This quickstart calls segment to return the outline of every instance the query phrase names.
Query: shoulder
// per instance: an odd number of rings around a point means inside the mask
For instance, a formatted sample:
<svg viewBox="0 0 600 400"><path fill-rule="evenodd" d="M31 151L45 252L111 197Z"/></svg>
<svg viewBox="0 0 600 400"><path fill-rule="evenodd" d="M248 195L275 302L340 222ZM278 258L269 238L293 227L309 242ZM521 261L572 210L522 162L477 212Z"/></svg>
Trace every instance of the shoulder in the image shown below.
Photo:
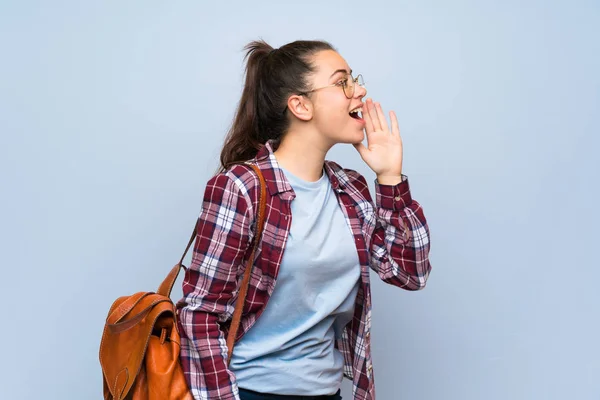
<svg viewBox="0 0 600 400"><path fill-rule="evenodd" d="M218 173L210 178L206 187L208 196L213 197L213 193L218 193L218 197L223 201L227 200L234 207L239 211L245 208L250 215L254 215L254 210L258 203L259 199L259 194L260 182L252 167L246 164L237 164L230 167L226 170Z"/></svg>

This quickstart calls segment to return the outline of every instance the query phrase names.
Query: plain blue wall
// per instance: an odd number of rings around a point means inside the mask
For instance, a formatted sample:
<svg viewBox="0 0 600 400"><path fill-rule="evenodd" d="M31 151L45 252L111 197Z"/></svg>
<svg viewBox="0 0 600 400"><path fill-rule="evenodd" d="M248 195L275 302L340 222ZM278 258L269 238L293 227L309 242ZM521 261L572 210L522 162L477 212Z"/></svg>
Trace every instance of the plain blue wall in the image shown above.
<svg viewBox="0 0 600 400"><path fill-rule="evenodd" d="M219 149L241 91L243 45L261 36L275 46L297 39L323 38L335 44L356 72L364 74L370 95L398 113L405 146L405 172L410 176L414 197L423 204L431 227L433 272L427 289L413 294L374 281L373 345L378 399L527 400L600 399L600 385L598 224L600 72L600 4L596 1L308 1L297 2L105 1L2 1L0 7L0 123L2 289L5 307L1 332L0 399L100 399L102 377L97 356L103 323L110 304L117 296L155 288L178 258L199 211L204 186L217 165ZM329 157L364 173L372 183L374 177L350 145L333 148Z"/></svg>

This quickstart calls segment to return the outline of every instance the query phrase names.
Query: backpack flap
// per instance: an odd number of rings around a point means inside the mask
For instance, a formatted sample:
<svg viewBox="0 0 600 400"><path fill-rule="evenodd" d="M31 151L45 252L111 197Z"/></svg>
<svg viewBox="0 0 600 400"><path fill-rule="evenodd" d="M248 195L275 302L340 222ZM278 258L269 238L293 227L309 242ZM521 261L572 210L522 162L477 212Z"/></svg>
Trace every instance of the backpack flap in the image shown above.
<svg viewBox="0 0 600 400"><path fill-rule="evenodd" d="M131 389L142 366L150 338L153 332L158 335L165 334L162 328L169 330L177 329L174 325L174 309L170 298L150 292L141 292L131 296L122 297L116 300L111 308L104 329L100 349L100 361L105 381L113 399L123 399ZM160 326L155 327L157 320L162 316L167 318L160 318Z"/></svg>

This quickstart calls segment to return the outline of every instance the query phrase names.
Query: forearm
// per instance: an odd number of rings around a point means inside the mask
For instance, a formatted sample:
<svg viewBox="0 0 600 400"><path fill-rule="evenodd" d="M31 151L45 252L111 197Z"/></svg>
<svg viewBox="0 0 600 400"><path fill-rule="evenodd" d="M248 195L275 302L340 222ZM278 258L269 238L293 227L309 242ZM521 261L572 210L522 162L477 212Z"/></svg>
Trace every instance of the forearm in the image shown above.
<svg viewBox="0 0 600 400"><path fill-rule="evenodd" d="M191 392L195 400L240 400L234 374L228 369L226 360L227 348L224 335L220 328L217 315L199 311L194 311L185 307L180 310L179 317L181 334L181 363Z"/></svg>
<svg viewBox="0 0 600 400"><path fill-rule="evenodd" d="M413 200L410 191L408 180L403 176L403 181L393 185L385 185L378 179L376 186L376 207L377 225L373 233L371 247L372 266L378 273L381 279L388 283L410 290L418 290L424 288L431 268L429 261L429 229L422 208L419 203Z"/></svg>

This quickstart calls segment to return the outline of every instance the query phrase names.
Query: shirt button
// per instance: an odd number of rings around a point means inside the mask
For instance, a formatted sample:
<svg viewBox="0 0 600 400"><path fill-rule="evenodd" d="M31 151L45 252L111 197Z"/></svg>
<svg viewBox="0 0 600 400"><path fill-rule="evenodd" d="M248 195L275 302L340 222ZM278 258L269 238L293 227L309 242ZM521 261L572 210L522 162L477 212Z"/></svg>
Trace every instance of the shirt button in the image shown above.
<svg viewBox="0 0 600 400"><path fill-rule="evenodd" d="M399 201L401 200L401 196L396 196L394 199L394 200Z"/></svg>
<svg viewBox="0 0 600 400"><path fill-rule="evenodd" d="M367 339L370 338L370 331L365 334L367 335L365 335Z"/></svg>

